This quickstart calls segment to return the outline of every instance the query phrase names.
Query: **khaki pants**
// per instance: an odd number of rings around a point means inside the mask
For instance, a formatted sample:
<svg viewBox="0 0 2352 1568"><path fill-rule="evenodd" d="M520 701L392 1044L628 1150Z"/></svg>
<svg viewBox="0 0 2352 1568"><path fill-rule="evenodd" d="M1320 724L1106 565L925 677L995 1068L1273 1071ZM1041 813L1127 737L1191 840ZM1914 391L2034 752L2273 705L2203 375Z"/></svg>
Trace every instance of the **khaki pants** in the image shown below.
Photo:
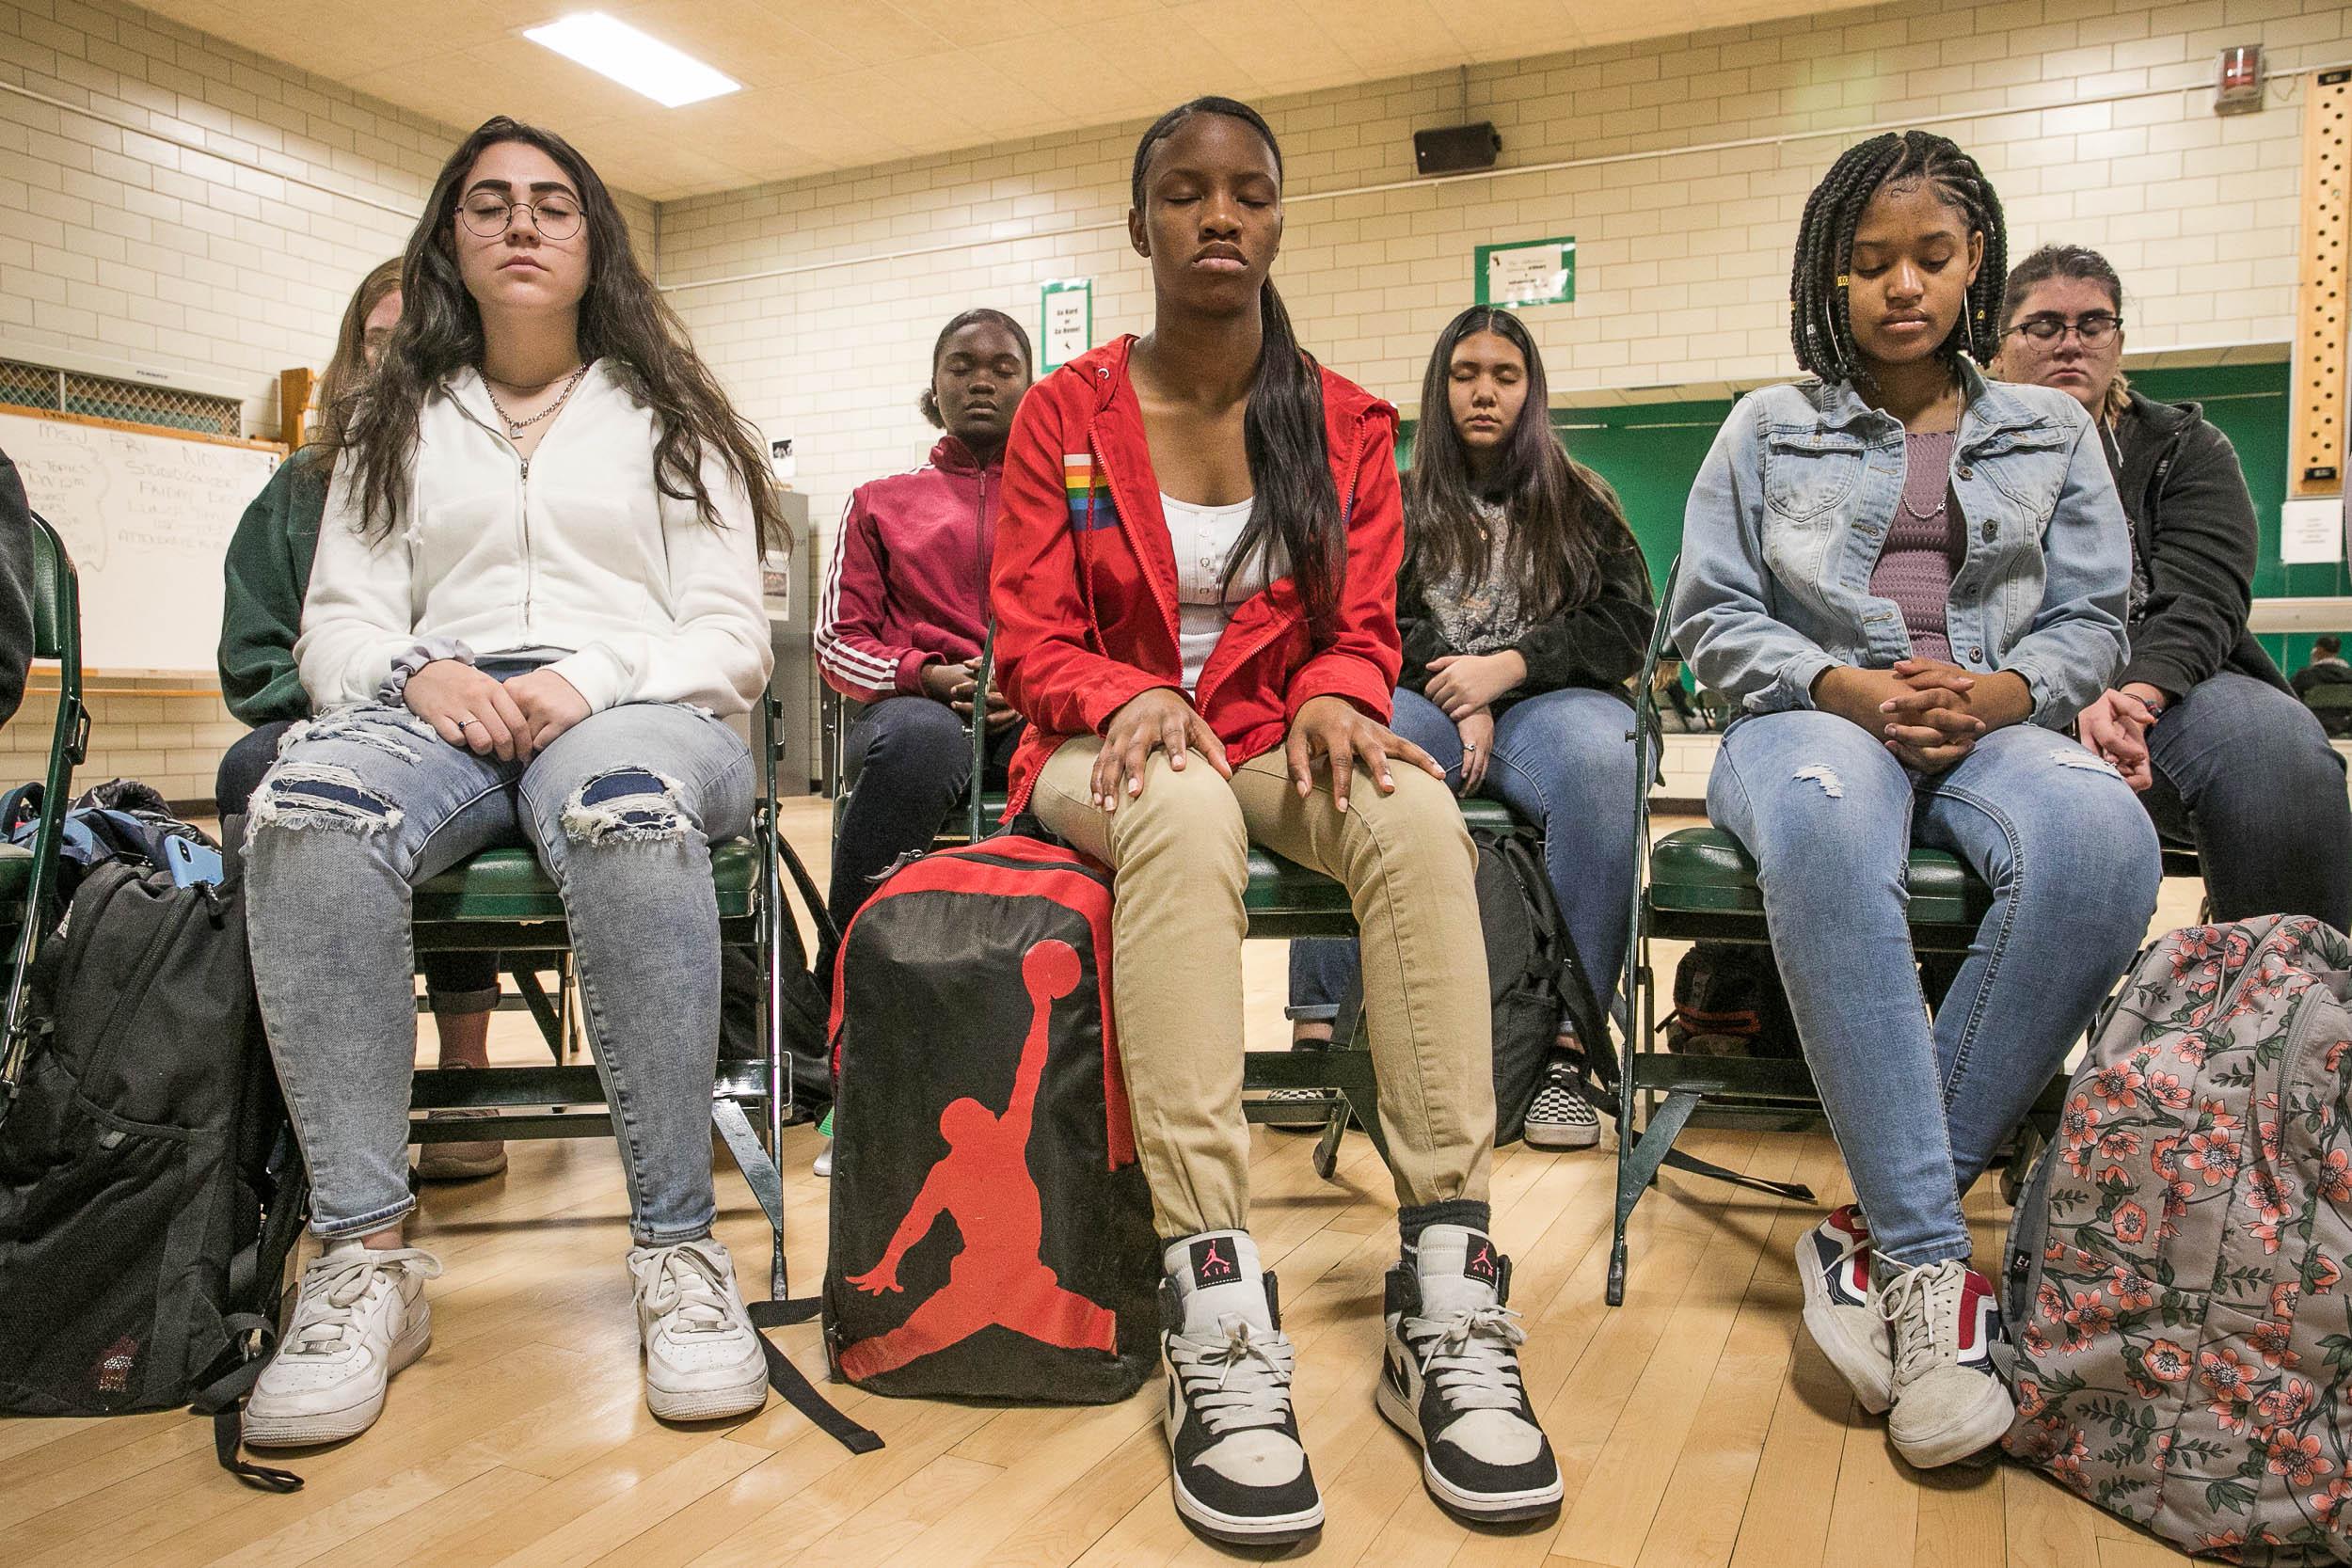
<svg viewBox="0 0 2352 1568"><path fill-rule="evenodd" d="M1248 1224L1248 1135L1241 1106L1244 1041L1241 948L1249 840L1340 881L1349 890L1361 940L1367 1022L1397 1195L1402 1204L1486 1198L1495 1116L1487 986L1474 881L1475 854L1452 795L1440 781L1397 763L1394 794L1384 797L1362 768L1356 771L1347 813L1336 811L1326 780L1303 800L1288 778L1279 750L1242 765L1229 783L1196 752L1180 772L1154 752L1140 793L1107 815L1089 801L1089 780L1101 742L1090 736L1064 742L1043 768L1031 805L1049 829L1115 869L1113 1005L1139 1151L1164 1240Z"/></svg>

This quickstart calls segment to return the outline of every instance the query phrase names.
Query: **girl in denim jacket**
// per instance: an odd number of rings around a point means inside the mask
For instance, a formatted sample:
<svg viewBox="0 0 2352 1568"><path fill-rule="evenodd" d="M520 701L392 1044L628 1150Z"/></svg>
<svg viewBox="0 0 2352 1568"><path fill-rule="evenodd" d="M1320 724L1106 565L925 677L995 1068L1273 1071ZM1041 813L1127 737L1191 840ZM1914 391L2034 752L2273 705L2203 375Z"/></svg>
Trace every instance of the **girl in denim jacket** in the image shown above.
<svg viewBox="0 0 2352 1568"><path fill-rule="evenodd" d="M1777 965L1860 1204L1840 1209L1796 1248L1809 1331L1915 1466L1959 1461L2001 1436L2012 1409L1986 1351L2000 1331L1993 1287L1974 1270L1961 1198L2060 1064L2144 934L2160 878L2156 839L2123 780L2063 732L2122 665L2129 559L2124 518L2101 449L2078 403L2050 389L1987 383L1972 358L1991 350L2006 261L2001 206L1978 165L1948 139L1915 132L1873 137L1842 156L1807 201L1792 274L1792 337L1799 364L1816 378L1745 397L1721 431L1689 499L1682 574L1671 609L1677 640L1704 683L1740 705L1710 780L1709 816L1755 857ZM1915 843L1951 851L1992 889L1993 900L1931 1026L1905 921L1907 855Z"/></svg>

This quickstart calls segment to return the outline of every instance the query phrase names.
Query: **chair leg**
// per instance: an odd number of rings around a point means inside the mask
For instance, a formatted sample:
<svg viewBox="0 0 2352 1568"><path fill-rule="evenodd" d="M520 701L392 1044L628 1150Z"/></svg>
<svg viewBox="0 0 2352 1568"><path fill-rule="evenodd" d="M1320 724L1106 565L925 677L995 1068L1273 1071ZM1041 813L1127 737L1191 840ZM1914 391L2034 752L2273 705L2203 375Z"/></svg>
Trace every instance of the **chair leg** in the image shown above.
<svg viewBox="0 0 2352 1568"><path fill-rule="evenodd" d="M1385 1161L1388 1151L1376 1113L1376 1094L1360 1096L1356 1088L1344 1087L1334 1098L1311 1161L1319 1180L1334 1180L1339 1148L1352 1116L1365 1130ZM1369 1069L1368 1045L1363 1039L1364 1013L1360 971L1341 999L1328 1051L1365 1053L1360 1064ZM1360 1078L1371 1083L1370 1071L1359 1074L1350 1069L1342 1075L1352 1085ZM1344 1065L1352 1069L1359 1064L1352 1061Z"/></svg>
<svg viewBox="0 0 2352 1568"><path fill-rule="evenodd" d="M1629 1143L1625 1132L1631 1121L1621 1122L1613 1237L1606 1291L1606 1303L1613 1307L1623 1304L1628 1246L1627 1232L1632 1212L1672 1149L1674 1142L1701 1101L1702 1096L1690 1091L1669 1092L1638 1138ZM1623 1097L1629 1110L1631 1094L1629 1086Z"/></svg>
<svg viewBox="0 0 2352 1568"><path fill-rule="evenodd" d="M537 967L532 960L520 959L507 966L507 971L542 1034L543 1039L556 1064L563 1065L565 1059L564 1039L564 1013L568 1006L568 990L563 990L559 1001L551 1002L540 980Z"/></svg>
<svg viewBox="0 0 2352 1568"><path fill-rule="evenodd" d="M780 1173L775 1162L762 1147L739 1102L728 1097L713 1101L712 1121L768 1219L771 1228L771 1288L774 1300L786 1300L782 1253L783 1208Z"/></svg>

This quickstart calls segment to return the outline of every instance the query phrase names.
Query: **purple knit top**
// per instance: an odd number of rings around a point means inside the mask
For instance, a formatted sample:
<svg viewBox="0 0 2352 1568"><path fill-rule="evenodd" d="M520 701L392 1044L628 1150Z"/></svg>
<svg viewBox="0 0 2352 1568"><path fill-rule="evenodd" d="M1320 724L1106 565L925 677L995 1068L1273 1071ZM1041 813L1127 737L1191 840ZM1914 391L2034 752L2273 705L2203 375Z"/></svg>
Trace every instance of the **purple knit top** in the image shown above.
<svg viewBox="0 0 2352 1568"><path fill-rule="evenodd" d="M1903 493L1869 584L1872 594L1893 600L1900 610L1915 657L1947 662L1952 657L1947 631L1947 611L1953 575L1963 557L1963 522L1949 503L1949 470L1955 433L1906 434L1906 465Z"/></svg>

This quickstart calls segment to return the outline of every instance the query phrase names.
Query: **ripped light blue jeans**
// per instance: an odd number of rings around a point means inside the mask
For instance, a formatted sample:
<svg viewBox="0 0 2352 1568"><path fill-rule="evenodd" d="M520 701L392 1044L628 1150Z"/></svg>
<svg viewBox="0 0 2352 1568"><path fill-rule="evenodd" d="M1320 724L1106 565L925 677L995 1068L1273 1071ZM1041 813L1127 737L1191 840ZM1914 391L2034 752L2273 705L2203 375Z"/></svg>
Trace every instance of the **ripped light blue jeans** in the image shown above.
<svg viewBox="0 0 2352 1568"><path fill-rule="evenodd" d="M411 922L412 887L486 847L527 844L558 884L568 918L586 1017L627 1171L635 1240L660 1245L706 1235L715 1216L709 1116L720 1022L719 926L707 846L749 832L754 799L749 747L726 723L682 705L627 705L591 715L522 766L450 746L405 708L370 706L330 713L294 733L253 799L247 845L248 932L258 995L281 1084L314 1183L312 1231L325 1238L370 1235L415 1206L406 1182L407 1117L416 1042Z"/></svg>
<svg viewBox="0 0 2352 1568"><path fill-rule="evenodd" d="M1857 724L1824 711L1792 711L1744 718L1727 731L1709 783L1708 815L1755 857L1775 957L1807 1060L1877 1247L1892 1261L1914 1266L1971 1255L1960 1200L2056 1071L2138 948L2153 911L2161 871L2156 834L2133 792L2106 764L2064 735L2025 724L1991 732L1948 772L1915 777ZM1904 865L1913 844L1951 851L1990 885L1994 898L1931 1026L1905 921Z"/></svg>

